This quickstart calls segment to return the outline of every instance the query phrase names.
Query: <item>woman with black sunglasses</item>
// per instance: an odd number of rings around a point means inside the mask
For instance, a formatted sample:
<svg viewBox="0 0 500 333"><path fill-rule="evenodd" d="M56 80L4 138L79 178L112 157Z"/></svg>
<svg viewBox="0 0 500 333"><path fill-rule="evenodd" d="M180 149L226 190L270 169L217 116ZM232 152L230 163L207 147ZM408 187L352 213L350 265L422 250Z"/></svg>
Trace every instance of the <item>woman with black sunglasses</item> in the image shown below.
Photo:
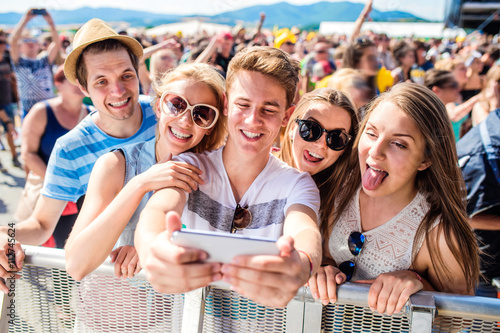
<svg viewBox="0 0 500 333"><path fill-rule="evenodd" d="M284 140L281 151L277 154L282 160L301 171L310 173L320 192L321 201L320 208L320 229L324 239L328 239L331 228L331 218L335 209L343 209L347 202L338 199L343 189L344 182L356 182L359 175L351 170L356 170L357 158L351 157L352 145L358 126L357 114L350 99L343 92L330 88L321 88L306 94L302 97L292 115L285 131Z"/></svg>
<svg viewBox="0 0 500 333"><path fill-rule="evenodd" d="M225 136L225 117L219 110L223 110L225 83L221 75L208 64L186 64L178 67L162 77L152 102L158 121L156 137L151 140L127 146L104 155L97 161L90 177L86 198L81 211L66 245L66 265L68 273L76 280L80 280L101 265L109 254L115 265L115 276L120 277L131 277L141 270L133 240L135 228L141 212L147 201L155 190L170 186L178 187L189 193L203 183L201 172L198 168L186 163L175 161L170 161L171 157L187 151L198 152L215 149L223 145ZM88 246L97 242L100 246Z"/></svg>

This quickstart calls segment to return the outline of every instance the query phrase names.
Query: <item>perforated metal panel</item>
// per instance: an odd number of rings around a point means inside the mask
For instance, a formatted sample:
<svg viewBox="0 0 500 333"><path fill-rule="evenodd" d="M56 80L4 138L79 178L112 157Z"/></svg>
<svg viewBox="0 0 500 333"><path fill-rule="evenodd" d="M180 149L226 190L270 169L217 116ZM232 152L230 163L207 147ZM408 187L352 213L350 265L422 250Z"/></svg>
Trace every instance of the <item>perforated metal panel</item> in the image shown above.
<svg viewBox="0 0 500 333"><path fill-rule="evenodd" d="M110 276L91 274L81 282L77 283L63 270L26 266L22 272L22 278L17 281L15 300L16 308L14 324L9 325L9 332L172 332L180 332L181 328L183 305L183 295L165 295L156 293L147 282L136 278L123 280Z"/></svg>
<svg viewBox="0 0 500 333"><path fill-rule="evenodd" d="M21 279L16 281L15 296L15 321L9 327L9 332L31 332L35 333L56 332L182 332L232 332L384 332L412 332L410 318L418 312L411 312L390 316L375 314L367 306L368 286L348 283L339 287L338 292L339 304L322 307L320 301L313 301L309 288L301 288L291 308L269 308L258 304L230 290L211 288L206 292L203 326L193 325L182 326L183 315L195 324L202 314L199 307L190 307L182 295L166 295L156 293L144 279L144 274L132 279L118 279L110 275L113 271L113 264L105 263L98 269L99 273L93 273L81 282L75 282L64 270L64 250L27 247L26 252L28 265L23 268ZM438 315L434 317L432 332L500 332L500 300L438 293L421 292L412 297L431 297L430 308ZM1 317L0 326L4 323L11 318ZM425 303L413 303L421 308Z"/></svg>
<svg viewBox="0 0 500 333"><path fill-rule="evenodd" d="M72 332L73 325L75 317L71 305L73 288L76 284L66 273L57 269L48 269L37 267L28 266L23 268L22 278L16 281L15 296L15 315L14 324L9 324L9 332Z"/></svg>
<svg viewBox="0 0 500 333"><path fill-rule="evenodd" d="M203 328L203 332L285 332L286 308L271 308L260 305L244 297L233 291L220 289L211 288L206 298L205 305L205 311Z"/></svg>
<svg viewBox="0 0 500 333"><path fill-rule="evenodd" d="M467 319L459 317L436 316L434 320L432 332L465 332L469 333L490 332L496 332L500 333L500 314L497 322L491 322L475 319Z"/></svg>
<svg viewBox="0 0 500 333"><path fill-rule="evenodd" d="M410 326L407 314L396 314L391 316L381 315L373 313L369 307L364 307L351 305L337 304L330 304L323 307L322 322L322 332L406 332L410 332Z"/></svg>

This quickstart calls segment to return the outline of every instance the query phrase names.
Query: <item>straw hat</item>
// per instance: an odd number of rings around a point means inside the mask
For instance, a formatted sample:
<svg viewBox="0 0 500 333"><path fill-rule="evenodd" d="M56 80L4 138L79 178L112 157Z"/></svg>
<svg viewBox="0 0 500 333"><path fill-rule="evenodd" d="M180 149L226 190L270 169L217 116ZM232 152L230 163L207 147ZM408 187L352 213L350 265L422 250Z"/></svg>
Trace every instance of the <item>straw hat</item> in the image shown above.
<svg viewBox="0 0 500 333"><path fill-rule="evenodd" d="M85 48L91 44L97 42L109 39L115 39L120 41L126 46L137 56L141 58L143 54L143 49L140 43L132 37L120 35L116 33L113 29L102 20L94 18L90 20L81 27L75 35L73 41L73 50L67 57L64 64L64 72L67 80L76 85L76 65L79 57Z"/></svg>

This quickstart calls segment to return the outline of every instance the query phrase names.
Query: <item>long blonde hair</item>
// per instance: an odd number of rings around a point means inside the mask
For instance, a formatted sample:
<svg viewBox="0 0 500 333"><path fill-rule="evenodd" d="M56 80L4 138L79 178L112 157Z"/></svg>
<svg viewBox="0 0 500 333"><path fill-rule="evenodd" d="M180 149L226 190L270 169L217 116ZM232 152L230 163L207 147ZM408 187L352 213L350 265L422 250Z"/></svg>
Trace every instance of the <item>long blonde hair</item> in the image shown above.
<svg viewBox="0 0 500 333"><path fill-rule="evenodd" d="M152 98L151 104L154 108L169 84L174 81L181 80L191 79L204 84L211 89L215 96L217 101L215 106L219 111L219 117L216 124L211 130L210 135L205 135L199 144L189 150L196 153L219 148L224 144L226 136L226 117L223 113L225 96L225 82L222 76L211 66L207 64L197 63L190 63L188 64L183 64L165 73L158 84L153 84L155 94ZM159 141L159 136L157 133L156 140Z"/></svg>
<svg viewBox="0 0 500 333"><path fill-rule="evenodd" d="M418 172L416 180L418 190L424 194L430 207L417 230L414 240L424 239L428 245L431 261L436 270L439 283L444 287L453 280L451 274L439 249L439 234L443 233L448 246L464 274L469 292L473 291L479 275L479 264L478 249L475 237L471 229L466 212L466 193L465 184L459 167L453 131L444 105L432 91L422 85L413 83L400 83L392 88L389 92L383 94L371 104L361 125L358 136L354 144L353 153L358 155L358 146L360 138L373 110L382 103L391 102L413 120L425 139L425 160L431 162L430 167L423 171ZM431 238L430 233L438 219L436 237ZM416 257L417 246L413 246L412 258ZM350 188L358 188L359 183L349 184Z"/></svg>
<svg viewBox="0 0 500 333"><path fill-rule="evenodd" d="M324 170L312 176L320 192L321 201L320 208L320 228L324 240L329 239L330 224L335 206L335 202L341 192L344 182L350 179L359 177L359 172L353 172L358 164L357 159L351 157L352 144L352 140L337 161ZM358 125L358 120L356 112L349 98L343 92L330 88L321 88L308 93L303 96L297 105L285 130L284 139L281 150L278 154L279 158L287 163L291 166L297 167L293 157L293 143L291 137L291 132L296 126L294 120L297 118L301 119L308 110L311 105L319 102L339 107L346 111L350 117L350 129L349 134L354 138L356 134ZM345 207L344 203L340 201L339 207Z"/></svg>
<svg viewBox="0 0 500 333"><path fill-rule="evenodd" d="M490 101L487 96L487 91L492 83L496 81L496 82L500 81L500 65L493 65L488 71L486 75L486 78L484 86L480 94L480 101L487 104L487 107L489 111L490 109Z"/></svg>

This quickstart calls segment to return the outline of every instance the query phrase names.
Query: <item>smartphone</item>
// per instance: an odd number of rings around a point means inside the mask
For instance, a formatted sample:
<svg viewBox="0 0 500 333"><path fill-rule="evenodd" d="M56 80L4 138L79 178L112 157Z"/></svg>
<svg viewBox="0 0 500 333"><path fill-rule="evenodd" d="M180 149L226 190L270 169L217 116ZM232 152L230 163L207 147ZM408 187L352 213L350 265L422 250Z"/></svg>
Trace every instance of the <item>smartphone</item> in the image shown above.
<svg viewBox="0 0 500 333"><path fill-rule="evenodd" d="M34 15L39 15L43 16L47 14L47 13L46 9L32 9L31 14Z"/></svg>
<svg viewBox="0 0 500 333"><path fill-rule="evenodd" d="M174 244L185 247L189 247L199 249L205 251L208 255L207 262L213 262L230 263L233 257L240 255L279 255L280 252L276 244L276 240L268 238L246 236L226 233L205 231L199 231L183 229L180 231L175 231L172 235L171 240Z"/></svg>

